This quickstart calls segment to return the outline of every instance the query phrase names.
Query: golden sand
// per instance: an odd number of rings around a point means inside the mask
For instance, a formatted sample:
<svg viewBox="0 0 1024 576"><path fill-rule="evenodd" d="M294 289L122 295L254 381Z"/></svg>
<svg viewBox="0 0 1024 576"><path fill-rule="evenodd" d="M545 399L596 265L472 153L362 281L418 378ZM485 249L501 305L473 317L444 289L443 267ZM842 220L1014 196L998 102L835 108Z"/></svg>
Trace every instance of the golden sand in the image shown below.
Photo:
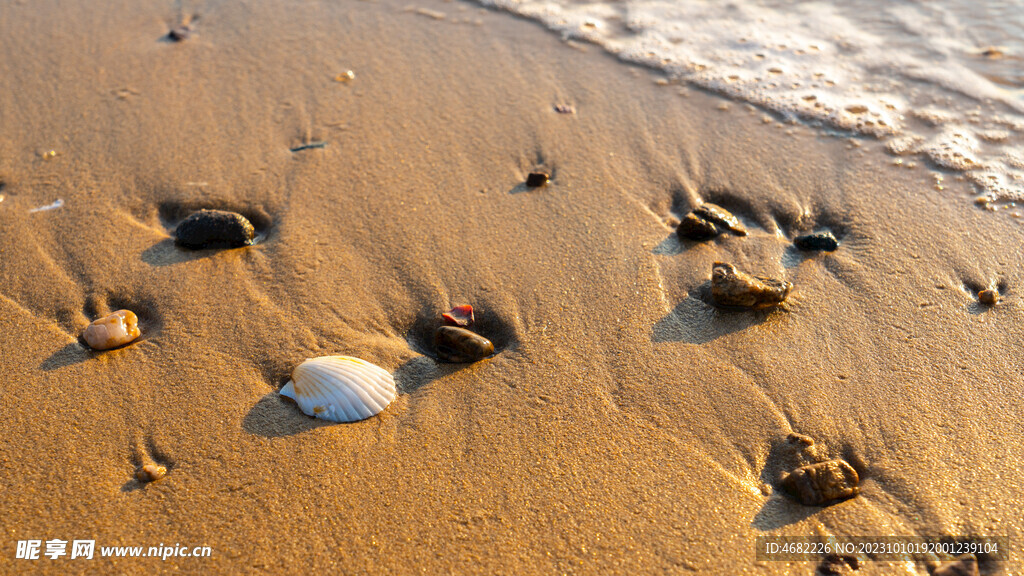
<svg viewBox="0 0 1024 576"><path fill-rule="evenodd" d="M0 9L0 335L5 383L0 400L0 572L62 573L645 574L811 574L816 563L755 562L754 542L761 535L1005 536L1019 543L1024 522L1021 228L1017 220L973 206L967 185L948 176L940 192L927 168L894 167L870 141L850 143L721 99L664 82L586 47L576 51L532 23L457 2L199 2L142 2L7 2ZM354 424L330 425L306 416L276 393L299 361L328 353L361 357L395 373L400 397L379 416ZM811 436L821 458L843 458L861 477L859 496L825 508L803 506L779 493L773 447L791 431ZM783 308L772 311L717 311L700 297L716 260L795 285ZM244 249L191 252L173 246L173 225L198 207L238 211L252 220L263 241ZM468 302L499 354L471 365L438 364L421 352L440 313ZM28 539L95 539L98 546L210 545L211 558L15 559L16 542ZM750 234L681 245L673 233L677 218L705 199L742 217ZM89 321L124 307L138 314L143 337L123 349L94 354L77 341ZM842 241L835 253L794 252L794 235L829 227ZM924 565L867 563L857 574L924 574ZM143 486L134 476L147 463L167 467L166 477ZM1018 548L1008 564L983 563L984 570L1010 574L1024 570ZM1001 288L1001 301L989 309L975 300L984 288ZM552 180L540 189L523 186L528 173L544 170ZM193 30L185 41L170 42L167 32L185 23Z"/></svg>

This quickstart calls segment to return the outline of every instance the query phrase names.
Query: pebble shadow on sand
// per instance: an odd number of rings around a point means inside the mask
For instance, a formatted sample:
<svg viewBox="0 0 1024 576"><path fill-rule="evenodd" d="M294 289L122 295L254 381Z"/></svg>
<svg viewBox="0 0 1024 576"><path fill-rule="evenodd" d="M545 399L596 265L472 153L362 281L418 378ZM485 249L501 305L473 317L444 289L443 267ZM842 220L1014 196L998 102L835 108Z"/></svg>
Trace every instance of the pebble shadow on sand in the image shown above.
<svg viewBox="0 0 1024 576"><path fill-rule="evenodd" d="M90 350L78 342L74 342L66 345L55 352L43 361L40 365L40 369L44 371L52 371L83 362L98 354Z"/></svg>

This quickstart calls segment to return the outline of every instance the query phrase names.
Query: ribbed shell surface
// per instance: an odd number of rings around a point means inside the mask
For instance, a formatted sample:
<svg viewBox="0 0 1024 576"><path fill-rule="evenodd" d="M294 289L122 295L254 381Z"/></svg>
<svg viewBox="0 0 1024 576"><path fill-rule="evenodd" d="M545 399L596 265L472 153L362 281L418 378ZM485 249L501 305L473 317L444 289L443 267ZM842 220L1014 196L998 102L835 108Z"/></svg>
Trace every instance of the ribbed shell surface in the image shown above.
<svg viewBox="0 0 1024 576"><path fill-rule="evenodd" d="M357 358L345 356L326 356L306 360L293 370L292 380L287 383L280 393L295 400L305 414L333 422L351 422L366 419L383 411L397 396L395 381L390 373L378 366Z"/></svg>

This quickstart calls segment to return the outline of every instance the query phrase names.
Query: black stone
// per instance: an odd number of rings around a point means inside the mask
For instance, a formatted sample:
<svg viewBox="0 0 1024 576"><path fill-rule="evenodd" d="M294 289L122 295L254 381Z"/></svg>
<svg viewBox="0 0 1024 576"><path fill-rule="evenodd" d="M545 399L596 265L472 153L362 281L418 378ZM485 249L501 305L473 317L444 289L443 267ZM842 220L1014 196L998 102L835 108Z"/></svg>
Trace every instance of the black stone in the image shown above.
<svg viewBox="0 0 1024 576"><path fill-rule="evenodd" d="M811 234L799 236L794 241L794 245L799 249L805 251L833 251L837 249L839 244L837 240L831 232L820 232Z"/></svg>
<svg viewBox="0 0 1024 576"><path fill-rule="evenodd" d="M190 37L192 32L190 28L186 26L181 26L171 30L168 34L168 38L176 42L180 42L186 40Z"/></svg>
<svg viewBox="0 0 1024 576"><path fill-rule="evenodd" d="M747 231L737 218L722 207L709 203L704 203L683 217L677 228L677 233L679 237L697 241L706 240L728 231L739 236L747 236Z"/></svg>
<svg viewBox="0 0 1024 576"><path fill-rule="evenodd" d="M178 225L175 231L176 243L180 246L191 249L220 248L230 248L246 246L252 244L255 237L255 230L252 224L243 216L233 212L217 210L201 210L192 214Z"/></svg>
<svg viewBox="0 0 1024 576"><path fill-rule="evenodd" d="M538 187L543 186L549 182L549 175L545 173L541 172L534 172L529 174L525 182L526 186L531 187Z"/></svg>
<svg viewBox="0 0 1024 576"><path fill-rule="evenodd" d="M702 218L691 212L682 219L677 228L677 234L679 237L697 241L706 240L716 236L720 233L714 223Z"/></svg>

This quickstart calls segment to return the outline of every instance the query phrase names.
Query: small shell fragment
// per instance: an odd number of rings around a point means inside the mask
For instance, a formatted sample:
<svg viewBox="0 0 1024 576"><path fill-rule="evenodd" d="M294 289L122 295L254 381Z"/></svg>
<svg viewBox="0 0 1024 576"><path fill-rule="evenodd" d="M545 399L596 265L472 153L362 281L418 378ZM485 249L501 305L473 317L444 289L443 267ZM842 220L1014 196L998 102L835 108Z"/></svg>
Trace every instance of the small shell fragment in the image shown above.
<svg viewBox="0 0 1024 576"><path fill-rule="evenodd" d="M716 305L728 307L742 307L759 309L777 306L785 300L793 286L790 282L758 276L754 276L738 271L732 264L717 262L713 266L711 295Z"/></svg>
<svg viewBox="0 0 1024 576"><path fill-rule="evenodd" d="M293 399L306 415L333 422L352 422L366 419L383 411L397 396L396 384L391 374L382 368L364 360L347 356L323 356L304 361L293 370L291 379L280 391L280 395Z"/></svg>
<svg viewBox="0 0 1024 576"><path fill-rule="evenodd" d="M472 305L461 305L453 307L450 311L441 314L446 325L464 327L471 326L474 322L474 315Z"/></svg>
<svg viewBox="0 0 1024 576"><path fill-rule="evenodd" d="M441 326L435 331L434 345L439 358L447 362L460 363L473 363L494 354L494 346L490 340L463 328L451 326Z"/></svg>
<svg viewBox="0 0 1024 576"><path fill-rule="evenodd" d="M132 311L122 309L94 321L83 331L83 338L90 347L96 350L107 350L128 344L140 336L140 331L138 327L138 318Z"/></svg>
<svg viewBox="0 0 1024 576"><path fill-rule="evenodd" d="M800 467L781 478L780 484L784 491L804 505L809 506L819 506L855 496L859 493L859 477L857 473L849 464L842 460L830 460Z"/></svg>
<svg viewBox="0 0 1024 576"><path fill-rule="evenodd" d="M175 231L176 242L180 246L191 249L218 248L230 248L246 246L252 244L255 237L255 229L248 219L238 213L219 210L208 210L204 209L194 213L179 224Z"/></svg>
<svg viewBox="0 0 1024 576"><path fill-rule="evenodd" d="M135 476L138 481L146 483L158 481L168 474L165 466L151 463L142 466L136 471Z"/></svg>
<svg viewBox="0 0 1024 576"><path fill-rule="evenodd" d="M747 230L737 218L725 209L712 203L704 203L684 216L677 228L677 236L692 240L706 240L728 231L739 236L747 236Z"/></svg>

